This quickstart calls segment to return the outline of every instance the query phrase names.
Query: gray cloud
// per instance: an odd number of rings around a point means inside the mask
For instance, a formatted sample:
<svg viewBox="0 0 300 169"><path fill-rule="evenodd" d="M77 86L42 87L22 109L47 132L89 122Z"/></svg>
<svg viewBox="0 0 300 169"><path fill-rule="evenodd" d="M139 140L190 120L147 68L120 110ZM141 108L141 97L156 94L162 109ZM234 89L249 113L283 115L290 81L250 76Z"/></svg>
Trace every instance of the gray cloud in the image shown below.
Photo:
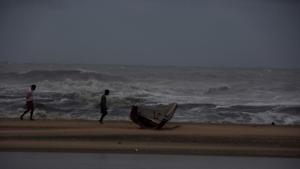
<svg viewBox="0 0 300 169"><path fill-rule="evenodd" d="M253 1L221 0L199 1L134 0L126 1L118 0L102 1L90 0L84 1L70 0L54 1L46 0L16 1L5 1L1 2L0 23L0 60L22 62L96 63L127 64L159 64L184 65L240 67L300 67L300 26L299 13L300 2L291 0L273 1L269 0Z"/></svg>

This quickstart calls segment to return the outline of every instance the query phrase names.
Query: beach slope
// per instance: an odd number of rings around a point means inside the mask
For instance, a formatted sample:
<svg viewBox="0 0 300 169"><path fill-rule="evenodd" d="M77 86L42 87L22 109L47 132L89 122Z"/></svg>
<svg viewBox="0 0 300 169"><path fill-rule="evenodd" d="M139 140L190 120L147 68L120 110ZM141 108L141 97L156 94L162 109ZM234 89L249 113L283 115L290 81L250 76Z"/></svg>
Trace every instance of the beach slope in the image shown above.
<svg viewBox="0 0 300 169"><path fill-rule="evenodd" d="M76 121L56 120L21 121L14 119L0 119L0 151L14 151L77 152L142 153L169 154L188 154L211 155L232 155L255 156L300 157L300 126L283 126L261 125L243 125L221 124L201 124L179 123L169 123L161 130L140 129L131 122L121 122L111 121L101 125L95 121L74 120Z"/></svg>

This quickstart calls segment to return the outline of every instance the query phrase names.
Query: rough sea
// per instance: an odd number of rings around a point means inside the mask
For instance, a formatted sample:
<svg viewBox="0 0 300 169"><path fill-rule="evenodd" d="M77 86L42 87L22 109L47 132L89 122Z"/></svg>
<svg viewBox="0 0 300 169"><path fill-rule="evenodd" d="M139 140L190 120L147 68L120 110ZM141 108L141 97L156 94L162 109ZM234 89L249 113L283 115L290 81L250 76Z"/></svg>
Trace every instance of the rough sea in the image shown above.
<svg viewBox="0 0 300 169"><path fill-rule="evenodd" d="M276 69L205 68L197 67L161 66L135 66L113 65L31 64L9 64L1 63L0 68L0 118L18 118L24 110L26 92L31 84L36 84L37 88L34 94L36 108L35 113L35 119L79 119L98 120L100 115L99 110L100 97L105 89L109 89L111 92L108 98L109 113L106 120L129 120L130 109L132 105L152 105L175 103L179 106L172 120L174 122L234 123L245 124L268 124L273 123L287 125L300 125L300 70Z"/></svg>

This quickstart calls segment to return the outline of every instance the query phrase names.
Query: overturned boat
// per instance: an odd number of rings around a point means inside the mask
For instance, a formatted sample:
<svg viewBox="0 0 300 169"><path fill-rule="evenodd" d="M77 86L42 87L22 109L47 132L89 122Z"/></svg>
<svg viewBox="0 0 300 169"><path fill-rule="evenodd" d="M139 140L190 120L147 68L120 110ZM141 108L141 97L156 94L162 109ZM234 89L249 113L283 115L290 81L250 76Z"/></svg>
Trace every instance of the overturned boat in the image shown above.
<svg viewBox="0 0 300 169"><path fill-rule="evenodd" d="M132 106L131 110L130 117L131 120L142 128L152 128L159 129L163 127L173 116L177 108L177 103L173 103L168 105L147 106Z"/></svg>

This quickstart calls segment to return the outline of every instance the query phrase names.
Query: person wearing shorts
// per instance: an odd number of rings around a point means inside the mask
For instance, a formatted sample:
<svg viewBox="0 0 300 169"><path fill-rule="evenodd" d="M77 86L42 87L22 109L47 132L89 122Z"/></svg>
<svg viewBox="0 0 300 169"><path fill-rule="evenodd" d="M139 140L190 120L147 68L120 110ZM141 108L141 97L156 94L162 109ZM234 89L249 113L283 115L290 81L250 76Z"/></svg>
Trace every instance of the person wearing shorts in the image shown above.
<svg viewBox="0 0 300 169"><path fill-rule="evenodd" d="M26 94L26 109L22 115L20 116L20 120L23 120L24 115L28 113L30 110L30 120L33 120L34 105L33 98L33 92L36 88L36 85L32 84L34 85L31 85L30 89Z"/></svg>

